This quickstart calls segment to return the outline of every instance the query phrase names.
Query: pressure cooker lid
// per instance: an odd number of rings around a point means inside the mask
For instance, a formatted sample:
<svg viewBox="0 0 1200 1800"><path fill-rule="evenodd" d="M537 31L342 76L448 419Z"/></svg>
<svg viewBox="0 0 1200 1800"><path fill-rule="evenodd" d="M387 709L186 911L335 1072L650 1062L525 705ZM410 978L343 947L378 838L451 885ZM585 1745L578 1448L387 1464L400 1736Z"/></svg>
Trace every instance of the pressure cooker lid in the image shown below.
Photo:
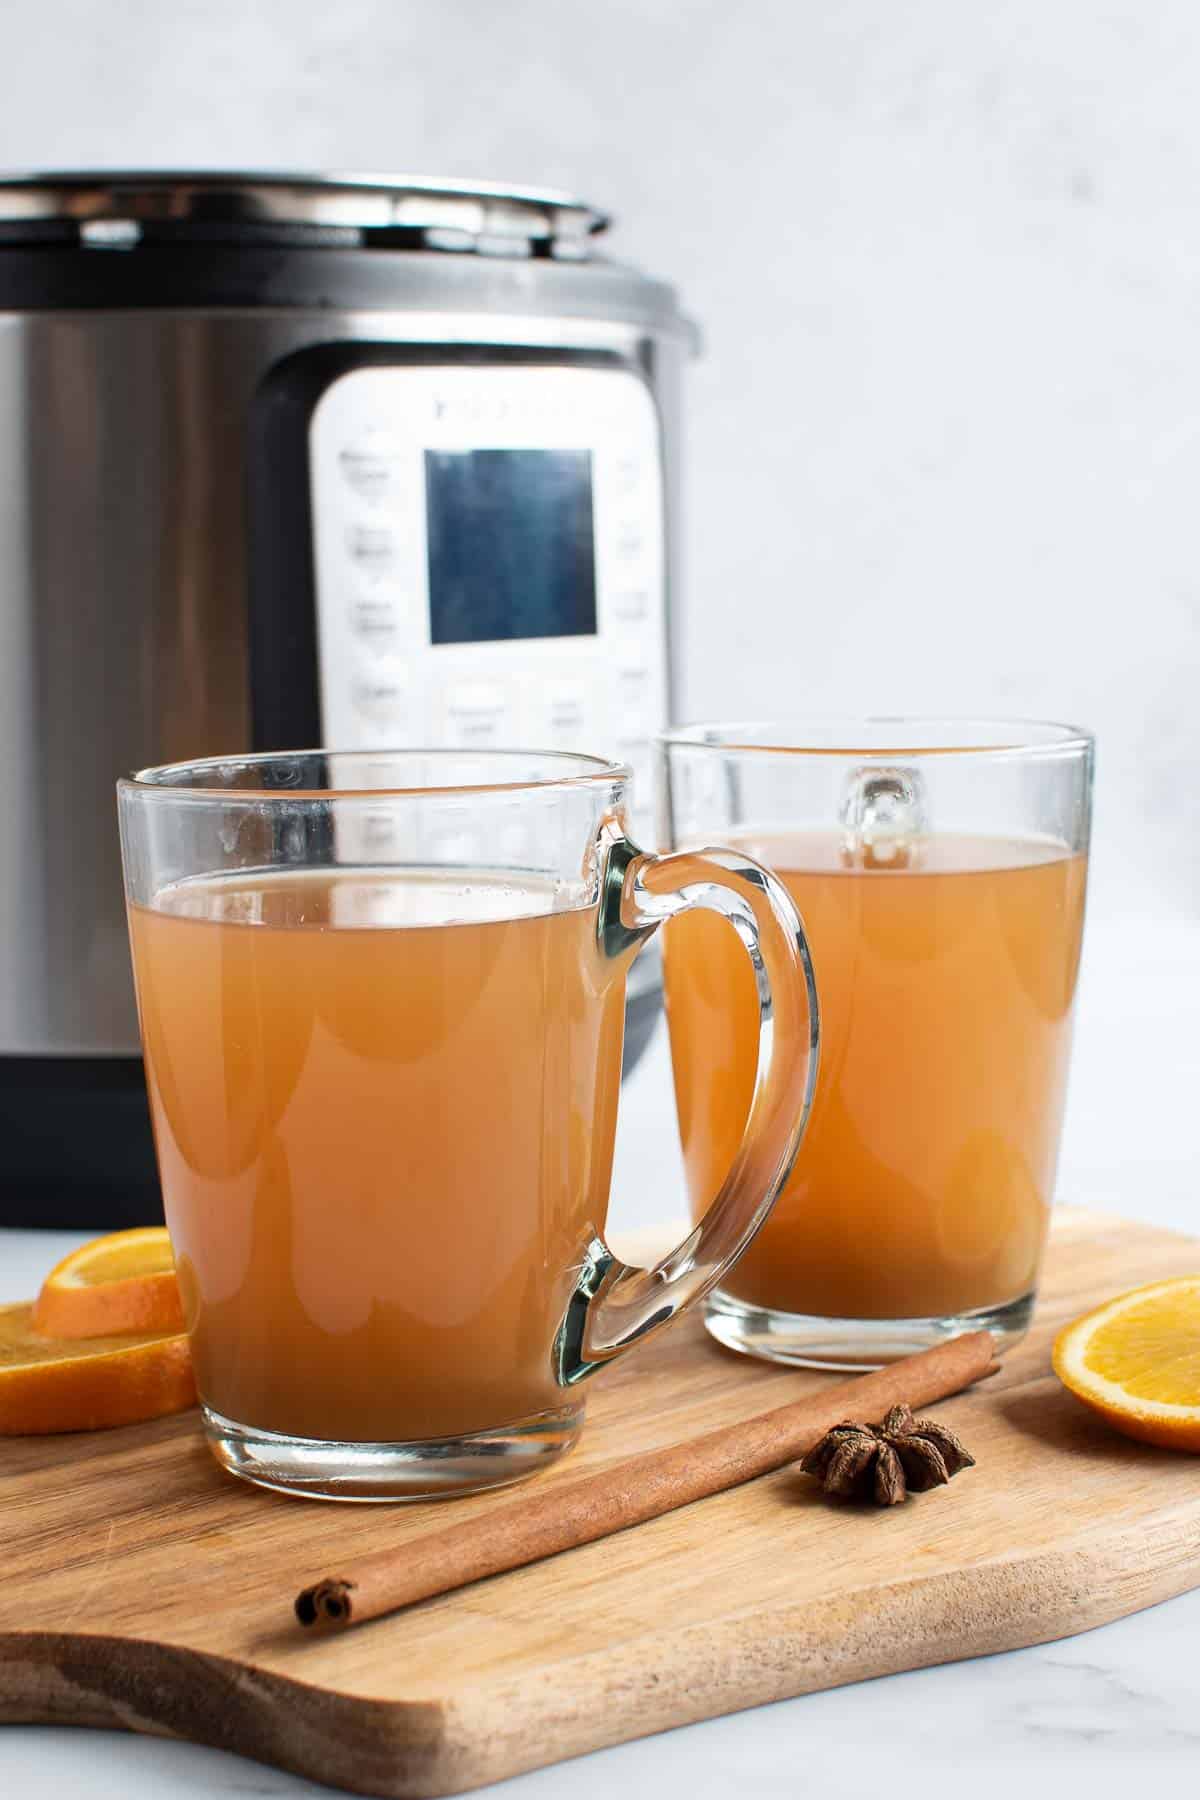
<svg viewBox="0 0 1200 1800"><path fill-rule="evenodd" d="M307 246L402 247L487 254L587 257L590 239L608 226L606 214L555 190L509 188L499 184L402 176L170 171L96 171L0 175L0 243L69 242L106 247L191 243L300 244Z"/></svg>

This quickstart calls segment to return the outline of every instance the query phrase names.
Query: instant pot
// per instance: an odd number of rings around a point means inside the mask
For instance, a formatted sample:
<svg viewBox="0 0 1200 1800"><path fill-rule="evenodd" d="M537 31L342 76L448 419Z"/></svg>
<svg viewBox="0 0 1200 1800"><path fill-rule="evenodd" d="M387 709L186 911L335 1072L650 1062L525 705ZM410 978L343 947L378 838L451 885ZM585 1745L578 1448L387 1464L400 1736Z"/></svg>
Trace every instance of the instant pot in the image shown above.
<svg viewBox="0 0 1200 1800"><path fill-rule="evenodd" d="M91 173L0 178L0 735L7 790L0 882L0 1223L115 1226L159 1212L126 939L112 784L136 766L253 748L530 744L620 754L636 769L634 829L649 835L649 739L671 712L671 587L677 571L679 378L694 336L671 288L597 252L606 216L559 193L430 180L182 173ZM636 1055L657 1009L657 974L643 956L631 980L627 1051Z"/></svg>

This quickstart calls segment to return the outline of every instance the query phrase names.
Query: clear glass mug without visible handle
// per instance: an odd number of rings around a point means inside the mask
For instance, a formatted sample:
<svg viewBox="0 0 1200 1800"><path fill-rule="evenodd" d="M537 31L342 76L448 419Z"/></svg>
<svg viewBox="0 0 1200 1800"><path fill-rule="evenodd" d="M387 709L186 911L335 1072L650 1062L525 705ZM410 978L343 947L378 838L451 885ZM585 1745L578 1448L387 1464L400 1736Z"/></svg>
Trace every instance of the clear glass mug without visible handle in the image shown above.
<svg viewBox="0 0 1200 1800"><path fill-rule="evenodd" d="M1094 745L1088 732L1050 723L901 719L805 720L701 725L668 733L659 743L660 844L674 851L717 839L773 870L800 908L813 950L822 1008L822 1078L802 1147L765 1228L705 1303L708 1329L727 1346L783 1362L852 1370L925 1349L963 1330L990 1329L999 1354L1023 1335L1032 1316L1055 1182L1086 898ZM694 1214L702 1213L743 1130L755 1082L757 1026L754 996L728 932L699 914L670 925L664 935L665 996L685 1164Z"/></svg>
<svg viewBox="0 0 1200 1800"><path fill-rule="evenodd" d="M657 858L626 837L627 769L598 759L547 752L291 753L227 758L145 771L119 786L119 807L131 941L159 1166L209 1444L229 1472L286 1491L333 1498L386 1499L460 1493L510 1481L544 1466L572 1445L584 1419L579 1383L709 1292L759 1228L792 1165L812 1100L818 1037L816 997L802 925L786 890L744 856L719 850ZM603 1239L620 1079L626 969L661 923L699 908L730 922L744 948L758 1015L759 1058L746 1129L713 1202L686 1240L651 1270L622 1264Z"/></svg>

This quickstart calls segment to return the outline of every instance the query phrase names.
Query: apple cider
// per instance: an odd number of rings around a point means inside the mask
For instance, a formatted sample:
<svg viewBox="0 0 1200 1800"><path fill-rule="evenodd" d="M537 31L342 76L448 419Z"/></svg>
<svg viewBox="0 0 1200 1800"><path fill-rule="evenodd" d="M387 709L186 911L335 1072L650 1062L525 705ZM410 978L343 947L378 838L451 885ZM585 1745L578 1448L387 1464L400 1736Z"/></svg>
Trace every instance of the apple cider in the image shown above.
<svg viewBox="0 0 1200 1800"><path fill-rule="evenodd" d="M910 867L845 866L836 833L741 837L738 845L774 871L793 895L810 939L821 1010L820 1067L812 1113L795 1167L768 1221L721 1286L742 1304L795 1314L865 1320L942 1317L1010 1302L1034 1289L1047 1227L1065 1092L1084 907L1087 859L1040 840L933 835ZM756 1074L758 1011L748 961L730 926L712 915L692 914L668 924L665 936L665 981L677 1107L692 1210L702 1214L730 1168L745 1124Z"/></svg>
<svg viewBox="0 0 1200 1800"><path fill-rule="evenodd" d="M319 869L187 881L129 910L148 1080L164 1197L202 1396L214 1411L241 1424L305 1438L384 1442L450 1437L563 1405L548 1348L553 1343L585 1244L604 1223L612 1161L624 1004L623 967L602 960L594 906L555 911L551 891L492 876L413 876Z"/></svg>

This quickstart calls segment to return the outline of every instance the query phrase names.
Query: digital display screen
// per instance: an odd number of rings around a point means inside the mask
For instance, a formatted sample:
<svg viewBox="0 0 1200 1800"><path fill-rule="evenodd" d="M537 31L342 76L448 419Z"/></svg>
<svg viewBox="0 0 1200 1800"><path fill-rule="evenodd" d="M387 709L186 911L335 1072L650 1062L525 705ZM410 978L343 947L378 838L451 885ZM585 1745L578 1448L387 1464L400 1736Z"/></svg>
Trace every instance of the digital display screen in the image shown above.
<svg viewBox="0 0 1200 1800"><path fill-rule="evenodd" d="M597 627L590 450L478 449L466 451L425 451L431 642L441 644L595 635Z"/></svg>

